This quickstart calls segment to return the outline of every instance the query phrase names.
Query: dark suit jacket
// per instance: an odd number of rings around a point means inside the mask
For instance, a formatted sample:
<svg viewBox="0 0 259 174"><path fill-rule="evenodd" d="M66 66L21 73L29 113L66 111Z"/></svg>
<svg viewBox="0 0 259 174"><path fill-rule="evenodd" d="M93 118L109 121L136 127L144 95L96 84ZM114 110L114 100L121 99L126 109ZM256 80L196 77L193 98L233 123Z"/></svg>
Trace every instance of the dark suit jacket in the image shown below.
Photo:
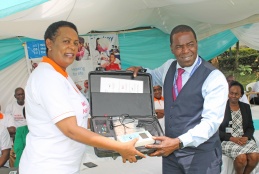
<svg viewBox="0 0 259 174"><path fill-rule="evenodd" d="M243 122L243 129L244 133L243 137L248 137L249 141L250 139L254 139L253 135L254 131L253 121L252 118L251 109L249 105L245 103L241 102L238 102L242 116ZM219 132L221 141L229 141L231 136L231 134L225 132L225 128L228 126L230 120L231 122L232 118L231 113L229 102L229 99L226 105L225 114L224 119L219 128Z"/></svg>

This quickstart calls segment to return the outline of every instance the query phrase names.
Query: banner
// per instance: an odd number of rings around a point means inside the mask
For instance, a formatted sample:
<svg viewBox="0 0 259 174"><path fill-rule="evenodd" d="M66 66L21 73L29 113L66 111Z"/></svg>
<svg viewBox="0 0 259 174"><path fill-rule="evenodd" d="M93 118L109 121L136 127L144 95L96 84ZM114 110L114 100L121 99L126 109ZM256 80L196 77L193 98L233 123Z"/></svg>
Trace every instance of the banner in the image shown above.
<svg viewBox="0 0 259 174"><path fill-rule="evenodd" d="M92 71L101 66L107 70L120 70L121 66L119 46L118 39L118 35L114 34L107 35L83 36L79 36L79 43L78 52L76 56L75 60L72 64L68 66L66 70L69 75L76 84L78 88L87 99L89 98L88 91L88 72ZM42 39L37 41L33 41L25 43L25 53L27 61L27 65L29 73L30 73L37 67L43 56L46 56L46 50L45 43Z"/></svg>
<svg viewBox="0 0 259 174"><path fill-rule="evenodd" d="M38 66L38 64L41 60L43 56L46 56L46 49L44 40L35 40L37 41L32 41L26 42L24 47L25 51L25 52L27 63L28 70L29 74Z"/></svg>
<svg viewBox="0 0 259 174"><path fill-rule="evenodd" d="M105 35L101 35L89 36L89 43L90 51L93 62L93 66L96 67L100 66L106 69L107 70L120 70L121 68L121 61L119 47L118 39L118 35L114 34L109 34ZM111 58L109 57L112 55L115 55Z"/></svg>

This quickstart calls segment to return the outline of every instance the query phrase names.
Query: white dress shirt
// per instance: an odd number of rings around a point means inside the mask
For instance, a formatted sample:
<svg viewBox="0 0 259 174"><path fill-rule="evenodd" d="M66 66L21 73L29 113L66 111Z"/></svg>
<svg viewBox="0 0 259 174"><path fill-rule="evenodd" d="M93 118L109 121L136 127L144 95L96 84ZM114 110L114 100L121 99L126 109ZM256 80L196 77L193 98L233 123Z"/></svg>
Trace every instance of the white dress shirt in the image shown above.
<svg viewBox="0 0 259 174"><path fill-rule="evenodd" d="M203 107L202 116L201 122L187 132L178 137L182 141L185 146L194 146L196 147L208 140L212 135L216 133L224 117L225 108L228 97L228 84L225 77L219 70L215 69L209 75L204 82L201 89L202 95L204 99ZM164 81L168 70L170 68L171 64L174 60L172 59L166 62L161 66L153 70L147 69L147 73L151 73L153 81L153 85L158 85L163 86ZM185 71L182 76L182 85L183 87L190 77L191 72L198 60L198 55L194 63L191 67L187 67L183 68ZM177 62L177 68L180 68L180 66ZM165 96L166 94L162 95Z"/></svg>

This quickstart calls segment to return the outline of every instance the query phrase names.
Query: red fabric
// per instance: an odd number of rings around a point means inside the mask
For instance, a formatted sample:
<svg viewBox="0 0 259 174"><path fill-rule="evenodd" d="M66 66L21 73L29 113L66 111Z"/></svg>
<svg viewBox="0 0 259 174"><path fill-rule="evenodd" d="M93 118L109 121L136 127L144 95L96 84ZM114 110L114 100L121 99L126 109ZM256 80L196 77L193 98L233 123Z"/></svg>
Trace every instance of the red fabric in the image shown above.
<svg viewBox="0 0 259 174"><path fill-rule="evenodd" d="M105 67L106 71L113 70L120 70L120 68L118 64L114 63L111 63Z"/></svg>
<svg viewBox="0 0 259 174"><path fill-rule="evenodd" d="M178 68L178 75L176 80L176 84L178 92L178 94L179 94L182 88L182 74L183 74L185 70L181 68ZM175 91L173 86L173 96L174 100L175 100L177 96L176 97Z"/></svg>

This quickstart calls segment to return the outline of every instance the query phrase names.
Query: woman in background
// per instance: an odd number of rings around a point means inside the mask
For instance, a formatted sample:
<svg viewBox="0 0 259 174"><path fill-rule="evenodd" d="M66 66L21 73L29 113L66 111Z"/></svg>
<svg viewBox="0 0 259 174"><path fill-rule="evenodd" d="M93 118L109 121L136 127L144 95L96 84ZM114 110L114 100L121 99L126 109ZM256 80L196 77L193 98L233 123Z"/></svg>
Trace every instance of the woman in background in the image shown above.
<svg viewBox="0 0 259 174"><path fill-rule="evenodd" d="M222 153L227 156L234 160L234 167L237 174L250 174L258 163L259 155L258 153L259 151L253 136L254 130L251 111L250 106L247 104L239 101L240 97L242 97L244 93L244 89L242 85L237 81L233 81L229 87L229 93L228 95L229 99L226 105L226 107L224 119L219 129L220 134L220 138L222 142Z"/></svg>

